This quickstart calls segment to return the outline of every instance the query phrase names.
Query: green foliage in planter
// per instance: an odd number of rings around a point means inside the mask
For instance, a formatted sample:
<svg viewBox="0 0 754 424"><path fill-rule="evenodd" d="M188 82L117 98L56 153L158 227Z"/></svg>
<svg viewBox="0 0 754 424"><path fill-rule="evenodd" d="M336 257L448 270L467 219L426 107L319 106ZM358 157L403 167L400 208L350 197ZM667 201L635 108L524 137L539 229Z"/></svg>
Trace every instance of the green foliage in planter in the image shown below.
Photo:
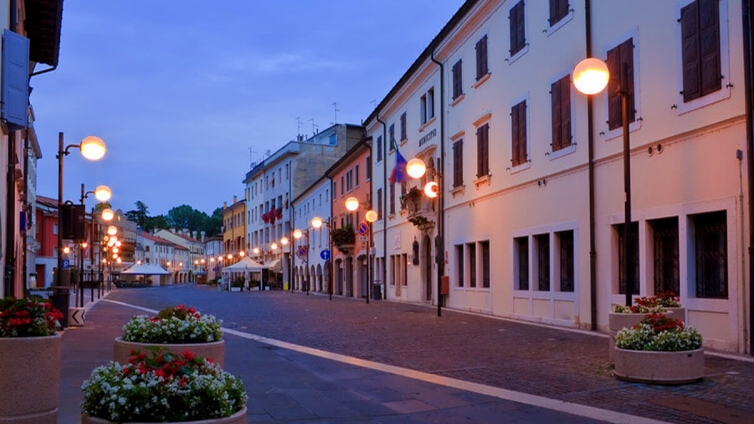
<svg viewBox="0 0 754 424"><path fill-rule="evenodd" d="M251 279L253 280L250 280L249 285L250 288L258 287L260 285L260 281L255 279Z"/></svg>
<svg viewBox="0 0 754 424"><path fill-rule="evenodd" d="M243 276L238 276L232 281L231 286L234 287L242 288L244 286L245 280Z"/></svg>
<svg viewBox="0 0 754 424"><path fill-rule="evenodd" d="M355 244L355 233L353 227L350 225L346 225L342 227L334 229L331 234L332 240L334 245L340 248L342 246L347 245L351 245Z"/></svg>
<svg viewBox="0 0 754 424"><path fill-rule="evenodd" d="M630 329L625 328L618 332L615 338L616 347L620 349L651 351L684 351L702 348L702 337L695 328L684 326L682 321L668 317L662 314L650 314L638 324Z"/></svg>

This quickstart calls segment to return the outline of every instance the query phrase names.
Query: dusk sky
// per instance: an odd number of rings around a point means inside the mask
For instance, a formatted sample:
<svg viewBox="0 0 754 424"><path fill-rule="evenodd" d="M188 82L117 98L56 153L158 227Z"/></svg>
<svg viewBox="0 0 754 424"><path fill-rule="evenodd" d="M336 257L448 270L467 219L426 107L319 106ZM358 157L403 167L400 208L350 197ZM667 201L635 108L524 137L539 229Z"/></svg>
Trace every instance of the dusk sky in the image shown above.
<svg viewBox="0 0 754 424"><path fill-rule="evenodd" d="M243 197L243 180L252 160L261 160L266 150L274 152L300 133L308 136L335 123L361 124L462 4L464 0L225 0L213 2L193 0L64 1L59 68L31 78L31 101L36 117L35 127L44 157L39 161L37 194L57 198L57 133L64 132L66 144L78 144L87 134L101 137L107 145L107 155L99 162L86 162L75 148L64 160L64 199L79 202L82 182L88 192L103 183L113 189L112 207L126 211L134 209L136 200L146 203L150 215L166 214L170 208L186 204L209 214L234 196ZM87 210L95 204L93 196L88 196Z"/></svg>

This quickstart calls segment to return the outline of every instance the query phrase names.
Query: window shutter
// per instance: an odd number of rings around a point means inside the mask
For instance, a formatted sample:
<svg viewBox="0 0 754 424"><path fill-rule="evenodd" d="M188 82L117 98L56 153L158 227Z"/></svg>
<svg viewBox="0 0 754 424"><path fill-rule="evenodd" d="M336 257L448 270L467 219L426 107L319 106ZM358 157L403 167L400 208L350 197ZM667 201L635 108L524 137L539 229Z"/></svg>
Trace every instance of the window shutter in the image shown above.
<svg viewBox="0 0 754 424"><path fill-rule="evenodd" d="M565 17L568 13L568 0L550 0L550 9L549 7L550 15L549 22L550 26L555 24Z"/></svg>
<svg viewBox="0 0 754 424"><path fill-rule="evenodd" d="M29 39L5 28L3 32L2 47L3 45L2 60L2 105L0 110L2 119L5 119L10 129L22 129L27 127L27 113L29 102Z"/></svg>
<svg viewBox="0 0 754 424"><path fill-rule="evenodd" d="M454 177L453 186L456 187L463 185L463 140L458 140L453 145L453 163Z"/></svg>
<svg viewBox="0 0 754 424"><path fill-rule="evenodd" d="M462 61L460 60L454 64L452 69L453 75L453 99L455 99L462 94Z"/></svg>
<svg viewBox="0 0 754 424"><path fill-rule="evenodd" d="M626 90L628 94L627 102L628 106L628 122L633 122L635 118L634 93L633 62L633 44L632 39L629 39L618 46L608 51L607 63L610 74L616 76L608 81L608 114L609 118L608 122L610 131L622 126L621 103L621 97L618 91L619 87Z"/></svg>
<svg viewBox="0 0 754 424"><path fill-rule="evenodd" d="M488 66L488 44L487 37L486 34L483 38L482 49L483 50L482 55L482 76L486 75L489 71Z"/></svg>
<svg viewBox="0 0 754 424"><path fill-rule="evenodd" d="M629 39L620 45L621 68L620 77L621 84L625 84L625 88L628 94L627 104L628 110L628 122L635 122L635 109L634 98L635 94L634 85L634 79L633 75L634 71L633 64L633 44L632 39ZM627 72L625 75L622 73Z"/></svg>
<svg viewBox="0 0 754 424"><path fill-rule="evenodd" d="M520 50L524 47L525 43L525 25L524 6L524 2L522 1L515 6L517 18L516 19L517 46L516 51Z"/></svg>
<svg viewBox="0 0 754 424"><path fill-rule="evenodd" d="M489 124L485 124L483 127L483 165L484 169L483 175L489 175Z"/></svg>
<svg viewBox="0 0 754 424"><path fill-rule="evenodd" d="M407 138L406 116L406 115L405 111L401 116L400 118L401 132L401 140L406 140Z"/></svg>
<svg viewBox="0 0 754 424"><path fill-rule="evenodd" d="M526 136L527 132L526 121L526 101L519 103L519 109L518 118L519 122L518 126L519 132L518 139L519 137L519 160L521 164L527 161L527 151Z"/></svg>
<svg viewBox="0 0 754 424"><path fill-rule="evenodd" d="M519 50L517 49L518 43L517 37L518 17L516 10L517 6L515 6L509 10L509 22L510 40L510 44L509 53L511 57Z"/></svg>
<svg viewBox="0 0 754 424"><path fill-rule="evenodd" d="M477 175L476 173L477 179L483 175L483 148L482 143L483 131L482 127L478 127L476 132L477 142Z"/></svg>
<svg viewBox="0 0 754 424"><path fill-rule="evenodd" d="M552 151L556 151L562 149L561 138L562 131L561 124L561 118L562 114L561 109L561 92L560 85L561 81L559 80L552 84L550 93L551 95L551 110L552 132L552 138L551 147Z"/></svg>
<svg viewBox="0 0 754 424"><path fill-rule="evenodd" d="M621 109L621 99L618 90L618 81L620 78L620 57L619 48L617 47L607 51L607 64L610 75L614 77L609 79L607 88L608 106L608 126L610 130L620 127L622 124Z"/></svg>
<svg viewBox="0 0 754 424"><path fill-rule="evenodd" d="M721 89L720 54L720 38L719 9L718 0L699 0L699 15L700 25L699 34L701 66L701 96L705 95Z"/></svg>
<svg viewBox="0 0 754 424"><path fill-rule="evenodd" d="M683 89L684 103L701 96L700 69L699 44L699 36L698 25L699 27L698 5L697 1L692 3L681 9L681 20L680 18L682 41L682 61L683 83Z"/></svg>
<svg viewBox="0 0 754 424"><path fill-rule="evenodd" d="M561 134L560 138L561 148L567 147L571 145L571 107L570 102L571 84L570 75L566 76L560 80L561 98L560 96L561 128Z"/></svg>
<svg viewBox="0 0 754 424"><path fill-rule="evenodd" d="M487 34L477 42L476 47L476 79L478 80L485 76L488 72L487 51Z"/></svg>

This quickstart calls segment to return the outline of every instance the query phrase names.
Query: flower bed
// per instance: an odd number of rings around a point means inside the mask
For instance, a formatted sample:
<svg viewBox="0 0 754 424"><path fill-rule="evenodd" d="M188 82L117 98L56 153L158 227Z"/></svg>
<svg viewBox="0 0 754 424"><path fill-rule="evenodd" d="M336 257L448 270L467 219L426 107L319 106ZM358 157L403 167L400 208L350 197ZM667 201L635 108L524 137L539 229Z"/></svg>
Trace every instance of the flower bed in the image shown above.
<svg viewBox="0 0 754 424"><path fill-rule="evenodd" d="M142 353L133 354L125 365L114 362L94 369L89 380L85 381L82 387L84 398L82 405L83 422L95 422L88 419L92 417L115 422L173 422L196 421L239 416L240 420L231 422L246 422L245 407L247 396L240 379L224 371L209 359L196 356L189 351L174 355L163 350L158 350L149 357Z"/></svg>

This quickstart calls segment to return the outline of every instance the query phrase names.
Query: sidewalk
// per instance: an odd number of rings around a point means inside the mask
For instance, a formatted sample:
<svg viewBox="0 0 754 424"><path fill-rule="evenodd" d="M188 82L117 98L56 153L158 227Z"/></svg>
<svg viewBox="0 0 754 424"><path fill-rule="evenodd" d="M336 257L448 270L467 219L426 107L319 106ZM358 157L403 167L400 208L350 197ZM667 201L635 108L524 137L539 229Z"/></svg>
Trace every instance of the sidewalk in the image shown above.
<svg viewBox="0 0 754 424"><path fill-rule="evenodd" d="M681 423L754 423L754 362L752 358L708 353L705 358L706 374L703 383L680 386L653 386L617 381L607 365L607 336L587 332L567 330L475 315L444 309L442 318L437 318L432 309L424 306L381 301L366 305L358 300L287 292L220 292L204 286L111 291L105 302L95 302L86 326L67 329L64 340L60 417L78 417L81 398L80 386L94 368L109 360L112 354L112 340L120 334L122 326L138 310L112 302L122 302L155 310L179 303L198 307L223 319L232 358L226 358L236 372L248 373L248 380L282 378L294 385L310 373L269 377L271 363L281 356L294 357L287 366L307 366L314 370L328 366L327 378L356 371L342 371L345 366L377 369L366 363L400 368L399 377L411 377L414 370L438 381L448 379L494 388L487 393L469 389L464 396L473 397L472 406L521 399L533 396L570 405L593 407L639 417ZM313 397L322 397L317 388L303 384L270 394L263 390L251 396L249 421L286 422L269 419L269 410L281 409L281 414ZM424 380L412 376L413 380L401 380L401 387L412 387ZM431 422L454 422L441 414ZM280 409L281 396L292 404ZM334 359L334 354L351 359ZM422 385L422 394L431 390Z"/></svg>

